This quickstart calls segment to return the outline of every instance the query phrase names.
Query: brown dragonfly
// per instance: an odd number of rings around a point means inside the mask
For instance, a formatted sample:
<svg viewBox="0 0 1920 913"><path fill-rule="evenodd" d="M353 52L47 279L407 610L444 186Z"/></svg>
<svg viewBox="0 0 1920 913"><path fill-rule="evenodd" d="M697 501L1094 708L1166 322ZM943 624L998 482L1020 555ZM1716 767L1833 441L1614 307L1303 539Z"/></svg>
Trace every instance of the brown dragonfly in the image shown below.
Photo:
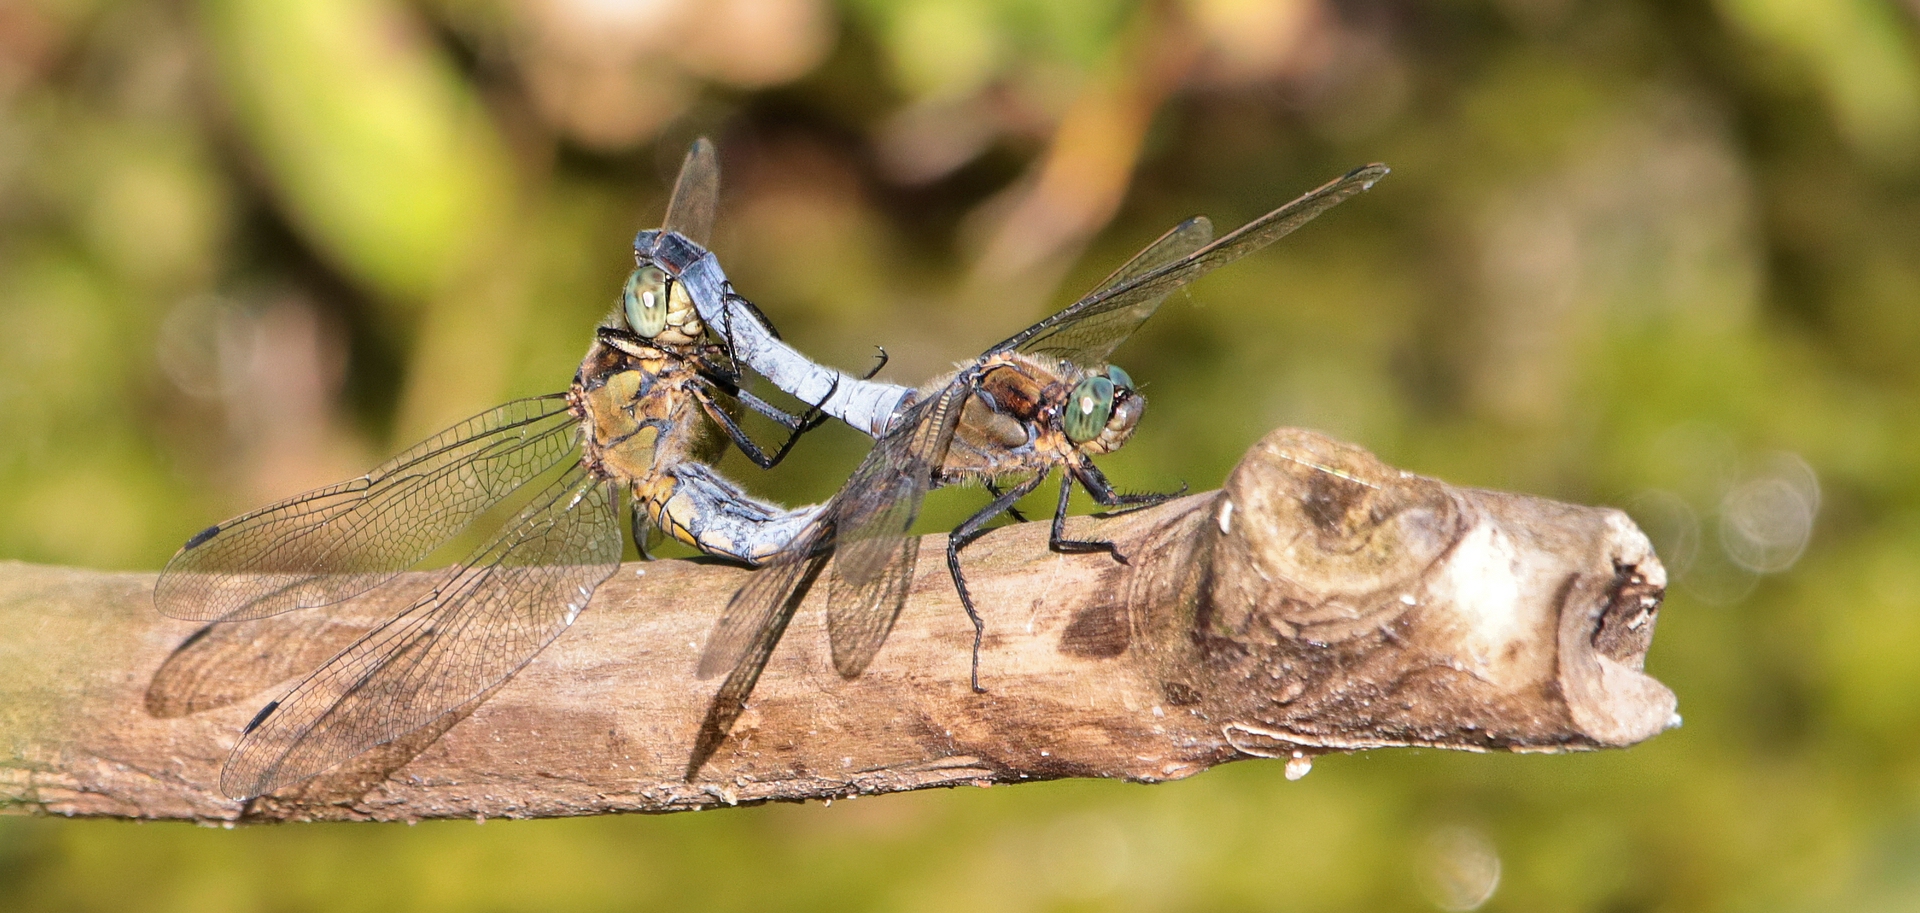
<svg viewBox="0 0 1920 913"><path fill-rule="evenodd" d="M1063 475L1048 545L1058 552L1105 552L1126 561L1110 541L1069 539L1065 534L1068 500L1076 482L1102 507L1139 509L1179 494L1119 494L1091 461L1125 444L1145 405L1124 371L1107 364L1108 357L1173 293L1207 272L1277 241L1328 209L1369 188L1389 171L1376 163L1355 169L1211 243L1211 223L1199 216L1167 232L1078 302L992 347L973 361L919 389L844 486L805 527L737 592L710 635L698 672L704 677L727 673L699 732L687 775L691 779L728 733L791 618L818 575L832 562L826 619L834 665L844 677L863 673L891 631L913 578L919 543L908 535L930 488L972 481L985 482L994 499L948 535L947 566L974 630L971 684L979 692L979 657L985 627L966 585L959 551L1058 468ZM994 483L1008 478L1020 479L1002 492Z"/></svg>

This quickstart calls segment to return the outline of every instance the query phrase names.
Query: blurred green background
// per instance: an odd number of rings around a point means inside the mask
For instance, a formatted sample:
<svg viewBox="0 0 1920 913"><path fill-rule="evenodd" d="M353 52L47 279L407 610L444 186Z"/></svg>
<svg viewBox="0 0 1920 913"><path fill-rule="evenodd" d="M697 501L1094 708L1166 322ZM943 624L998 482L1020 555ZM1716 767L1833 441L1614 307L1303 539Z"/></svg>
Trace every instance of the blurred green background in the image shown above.
<svg viewBox="0 0 1920 913"><path fill-rule="evenodd" d="M246 507L357 473L430 431L506 398L562 388L629 266L631 233L656 224L686 142L712 134L723 153L726 195L714 244L736 283L803 350L852 369L885 344L891 380L915 383L1057 308L1176 220L1201 211L1228 229L1358 163L1387 161L1395 174L1276 247L1211 276L1166 307L1118 356L1152 400L1135 442L1102 465L1123 488L1216 487L1247 445L1284 423L1325 428L1407 468L1461 482L1628 508L1655 539L1674 579L1648 666L1680 695L1686 726L1629 751L1561 758L1400 751L1324 759L1297 784L1274 762L1241 763L1162 787L1076 782L647 818L205 830L185 825L0 818L0 906L10 910L1241 910L1920 910L1920 97L1920 3L1915 0L987 0L502 0L0 1L0 557L114 569L156 569L189 533ZM763 494L796 503L826 496L860 456L861 439L839 428L812 437L774 474L726 464ZM978 491L941 493L929 529L977 505Z"/></svg>

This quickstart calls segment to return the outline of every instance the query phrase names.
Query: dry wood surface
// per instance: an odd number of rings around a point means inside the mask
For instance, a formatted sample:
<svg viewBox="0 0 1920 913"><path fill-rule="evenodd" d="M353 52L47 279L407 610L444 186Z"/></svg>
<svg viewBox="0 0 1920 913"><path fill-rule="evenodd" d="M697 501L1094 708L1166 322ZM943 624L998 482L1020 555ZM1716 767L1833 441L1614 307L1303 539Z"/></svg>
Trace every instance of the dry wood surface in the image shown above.
<svg viewBox="0 0 1920 913"><path fill-rule="evenodd" d="M401 819L649 812L1071 777L1169 781L1239 758L1279 757L1296 776L1324 752L1405 746L1545 752L1630 746L1677 723L1674 694L1642 671L1666 577L1643 534L1620 512L1442 483L1384 465L1364 450L1302 430L1280 429L1252 448L1222 488L1121 517L1073 519L1070 535L1112 538L1132 561L1049 552L1045 521L995 530L962 554L987 627L979 695L968 688L970 631L944 567L945 536L927 536L908 608L872 667L857 680L838 677L828 657L819 586L800 611L732 734L692 782L683 779L688 754L715 684L692 675L709 626L749 571L708 560L625 564L571 629L515 677L466 710L312 780L242 804L214 788L228 749L253 713L382 617L404 607L432 574L419 574L334 611L312 611L207 628L159 616L152 604L153 575L0 563L0 734L11 759L0 771L0 808L23 813L210 820Z"/></svg>

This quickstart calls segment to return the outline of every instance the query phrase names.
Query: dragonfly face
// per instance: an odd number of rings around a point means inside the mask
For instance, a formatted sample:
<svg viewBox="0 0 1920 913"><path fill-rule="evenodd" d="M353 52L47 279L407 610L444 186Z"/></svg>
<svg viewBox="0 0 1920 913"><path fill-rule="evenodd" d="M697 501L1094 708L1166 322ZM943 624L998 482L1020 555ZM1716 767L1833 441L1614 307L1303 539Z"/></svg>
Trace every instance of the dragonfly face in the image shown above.
<svg viewBox="0 0 1920 913"><path fill-rule="evenodd" d="M705 328L684 284L656 265L647 262L634 270L624 284L622 296L622 313L629 327L636 335L664 346L687 346L697 344L705 338Z"/></svg>
<svg viewBox="0 0 1920 913"><path fill-rule="evenodd" d="M1063 407L1062 432L1084 452L1090 455L1106 454L1116 450L1130 438L1144 409L1145 400L1133 387L1130 377L1118 366L1108 366L1104 372L1083 377L1072 388Z"/></svg>
<svg viewBox="0 0 1920 913"><path fill-rule="evenodd" d="M711 702L687 771L690 779L724 739L806 589L830 561L827 626L836 668L846 677L861 674L887 637L910 588L919 546L908 536L926 492L934 486L976 479L985 482L995 499L948 535L947 563L963 606L974 624L973 687L979 691L979 654L984 625L974 607L959 563L959 550L1059 468L1063 477L1049 545L1061 552L1104 552L1124 561L1112 542L1068 539L1064 532L1072 483L1083 485L1101 506L1125 508L1155 504L1172 495L1116 493L1090 458L1114 450L1130 437L1145 406L1126 373L1107 364L1110 354L1144 322L1167 296L1205 273L1273 242L1333 206L1371 187L1388 169L1372 164L1354 170L1213 242L1211 223L1197 217L1170 230L1072 306L1020 332L904 402L859 468L813 522L738 591L710 636L699 672L728 675ZM1004 493L993 486L993 479L1027 475Z"/></svg>

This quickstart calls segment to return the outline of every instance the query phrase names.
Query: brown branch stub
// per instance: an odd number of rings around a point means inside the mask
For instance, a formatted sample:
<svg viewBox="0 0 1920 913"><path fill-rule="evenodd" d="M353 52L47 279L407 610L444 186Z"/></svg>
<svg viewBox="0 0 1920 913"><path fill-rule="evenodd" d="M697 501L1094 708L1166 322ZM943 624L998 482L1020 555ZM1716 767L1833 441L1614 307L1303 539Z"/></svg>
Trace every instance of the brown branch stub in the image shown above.
<svg viewBox="0 0 1920 913"><path fill-rule="evenodd" d="M772 659L747 711L699 777L683 781L685 761L714 683L691 676L708 627L747 571L713 562L669 561L623 566L570 631L517 676L462 714L243 809L213 790L226 751L250 715L292 682L284 678L402 606L424 576L322 617L308 612L196 632L152 611L151 576L0 565L0 730L13 750L0 786L15 811L198 819L388 819L658 812L736 803L1083 776L1165 781L1248 755L1288 757L1294 774L1324 751L1412 745L1478 750L1551 751L1623 746L1654 735L1675 721L1673 694L1641 672L1665 575L1640 532L1619 512L1448 485L1387 467L1362 450L1308 432L1282 429L1254 448L1222 489L1117 518L1075 520L1073 534L1113 538L1131 561L1048 552L1044 522L996 531L963 553L988 628L980 696L968 688L968 626L945 572L942 536L927 539L908 609L868 673L848 681L832 671L816 588Z"/></svg>
<svg viewBox="0 0 1920 913"><path fill-rule="evenodd" d="M1646 539L1623 513L1446 484L1393 469L1357 448L1297 430L1271 434L1233 473L1217 507L1222 529L1195 605L1202 667L1225 688L1208 705L1230 730L1264 749L1304 759L1321 750L1410 745L1476 750L1544 751L1624 746L1647 738L1676 723L1674 695L1641 672L1666 576ZM1265 692L1242 684L1262 679L1277 683Z"/></svg>

